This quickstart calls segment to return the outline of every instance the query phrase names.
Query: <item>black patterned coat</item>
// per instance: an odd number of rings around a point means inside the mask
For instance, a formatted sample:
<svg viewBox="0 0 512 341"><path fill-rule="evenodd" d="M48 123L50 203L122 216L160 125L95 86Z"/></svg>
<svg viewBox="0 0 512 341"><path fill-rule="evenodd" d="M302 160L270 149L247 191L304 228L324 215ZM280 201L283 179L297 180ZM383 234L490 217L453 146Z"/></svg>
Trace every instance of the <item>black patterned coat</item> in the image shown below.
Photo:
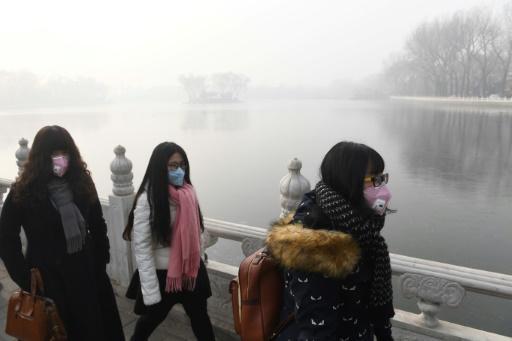
<svg viewBox="0 0 512 341"><path fill-rule="evenodd" d="M393 308L390 306L390 313L384 316L373 313L369 306L370 283L372 275L372 263L351 236L343 232L334 230L328 218L315 203L314 193L310 192L305 196L294 217L294 224L279 226L275 226L268 236L267 244L272 254L284 268L283 273L285 284L283 295L284 303L281 315L283 319L291 313L295 313L295 320L279 335L278 340L373 340L373 336L377 335L377 340L392 340L390 319L393 315Z"/></svg>

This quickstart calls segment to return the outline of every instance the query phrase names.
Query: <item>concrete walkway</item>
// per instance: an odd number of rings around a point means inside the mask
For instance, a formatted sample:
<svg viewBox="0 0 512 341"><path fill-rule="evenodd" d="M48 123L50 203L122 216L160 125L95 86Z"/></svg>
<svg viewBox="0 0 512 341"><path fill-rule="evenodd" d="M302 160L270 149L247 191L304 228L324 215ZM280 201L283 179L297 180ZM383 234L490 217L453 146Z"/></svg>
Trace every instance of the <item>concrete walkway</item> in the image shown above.
<svg viewBox="0 0 512 341"><path fill-rule="evenodd" d="M155 331L150 339L152 341L175 340L179 341L196 340L190 327L188 317L185 315L181 306L176 306L163 323ZM10 279L3 265L0 260L0 284L2 287L0 290L0 341L11 341L15 339L5 334L5 324L7 305L8 300L11 293L19 287ZM124 298L125 288L118 286L114 286L114 288L126 338L128 340L132 333L138 316L133 313L133 307L134 301ZM216 328L215 332L217 340L224 341L237 340L232 335Z"/></svg>

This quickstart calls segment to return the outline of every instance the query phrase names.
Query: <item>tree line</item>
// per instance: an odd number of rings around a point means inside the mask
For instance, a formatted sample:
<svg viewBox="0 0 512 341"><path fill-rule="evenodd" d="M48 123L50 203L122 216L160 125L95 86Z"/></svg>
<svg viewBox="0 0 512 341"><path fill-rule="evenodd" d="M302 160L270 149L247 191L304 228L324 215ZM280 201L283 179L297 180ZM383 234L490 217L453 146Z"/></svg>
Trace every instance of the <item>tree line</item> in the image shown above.
<svg viewBox="0 0 512 341"><path fill-rule="evenodd" d="M387 92L397 95L428 96L452 96L467 97L471 96L486 97L493 95L504 97L512 97L512 0L502 8L496 11L486 7L480 7L465 11L460 11L448 17L423 22L412 33L406 42L403 52L393 57L385 68L384 77Z"/></svg>
<svg viewBox="0 0 512 341"><path fill-rule="evenodd" d="M32 73L27 71L12 72L0 70L0 107L35 106L49 106L72 105L95 104L105 103L108 98L108 89L106 85L91 78L73 78L55 77L48 79L43 79Z"/></svg>

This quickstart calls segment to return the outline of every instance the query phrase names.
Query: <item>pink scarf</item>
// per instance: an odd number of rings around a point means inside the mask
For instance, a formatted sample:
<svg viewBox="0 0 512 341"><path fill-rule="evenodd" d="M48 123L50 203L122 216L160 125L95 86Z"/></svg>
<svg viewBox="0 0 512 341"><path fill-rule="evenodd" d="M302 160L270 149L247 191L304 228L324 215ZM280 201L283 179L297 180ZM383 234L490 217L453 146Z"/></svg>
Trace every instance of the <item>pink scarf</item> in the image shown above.
<svg viewBox="0 0 512 341"><path fill-rule="evenodd" d="M176 204L177 208L174 226L172 226L172 236L167 275L166 288L166 292L179 292L183 290L194 291L196 280L200 264L200 224L197 197L193 186L189 184L185 184L184 186L177 188L169 184L169 194L172 201Z"/></svg>

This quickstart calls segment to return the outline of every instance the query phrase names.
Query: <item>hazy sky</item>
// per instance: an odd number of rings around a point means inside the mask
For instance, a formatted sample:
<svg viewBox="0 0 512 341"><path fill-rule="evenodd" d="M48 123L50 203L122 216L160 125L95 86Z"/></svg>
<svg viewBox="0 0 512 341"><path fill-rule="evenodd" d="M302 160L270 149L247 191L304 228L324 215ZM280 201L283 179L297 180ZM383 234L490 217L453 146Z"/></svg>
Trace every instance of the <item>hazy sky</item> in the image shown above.
<svg viewBox="0 0 512 341"><path fill-rule="evenodd" d="M100 0L74 1L44 1L0 0L0 70L27 70L43 76L61 75L69 77L80 76L94 77L112 86L135 85L143 86L177 84L178 75L184 73L208 73L226 71L245 73L250 77L252 85L306 84L323 85L334 79L357 79L378 71L389 54L400 49L413 28L423 20L449 14L458 9L466 9L483 4L499 7L506 0L389 0L283 1L271 0L247 1L243 0L119 1Z"/></svg>

